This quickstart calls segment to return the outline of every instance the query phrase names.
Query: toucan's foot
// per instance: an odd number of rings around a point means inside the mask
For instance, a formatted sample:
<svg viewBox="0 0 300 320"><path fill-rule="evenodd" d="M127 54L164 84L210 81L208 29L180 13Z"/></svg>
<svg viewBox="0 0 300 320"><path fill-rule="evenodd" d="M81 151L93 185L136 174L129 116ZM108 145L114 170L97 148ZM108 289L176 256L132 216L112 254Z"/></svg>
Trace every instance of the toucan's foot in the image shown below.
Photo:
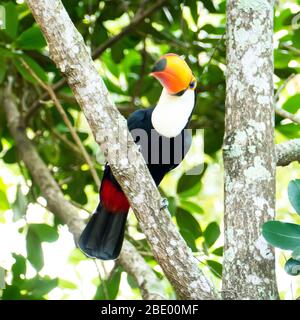
<svg viewBox="0 0 300 320"><path fill-rule="evenodd" d="M168 198L162 198L161 201L160 206L161 204L160 209L160 210L164 210L164 209L168 208L169 203L167 199Z"/></svg>

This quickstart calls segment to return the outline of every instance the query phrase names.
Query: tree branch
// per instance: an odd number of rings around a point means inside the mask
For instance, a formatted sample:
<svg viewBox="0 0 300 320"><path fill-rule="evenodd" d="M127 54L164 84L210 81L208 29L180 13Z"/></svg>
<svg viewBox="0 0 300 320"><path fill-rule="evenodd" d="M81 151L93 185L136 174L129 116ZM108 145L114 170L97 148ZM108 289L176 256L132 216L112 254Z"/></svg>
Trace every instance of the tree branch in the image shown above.
<svg viewBox="0 0 300 320"><path fill-rule="evenodd" d="M151 247L155 257L179 296L186 299L210 299L215 297L212 286L198 267L198 263L173 223L168 209L161 210L161 197L150 174L142 156L128 131L126 121L120 114L110 98L107 90L95 67L82 38L74 26L60 0L49 1L45 0L26 0L48 43L50 55L60 70L64 73L77 101L81 107L93 132L96 141L105 155L115 177L119 182L129 201L136 215L142 229Z"/></svg>
<svg viewBox="0 0 300 320"><path fill-rule="evenodd" d="M105 50L113 45L117 42L122 38L135 29L139 24L145 20L145 18L149 17L156 11L164 5L168 0L160 0L156 2L155 2L153 6L146 10L138 10L138 11L129 25L123 28L121 32L115 36L107 40L95 50L92 54L92 58L95 59L99 57Z"/></svg>
<svg viewBox="0 0 300 320"><path fill-rule="evenodd" d="M141 23L148 17L149 17L156 11L164 5L168 0L160 0L156 2L147 10L139 10L133 19L128 26L124 27L121 32L114 36L108 39L98 47L94 51L92 54L92 58L95 60L97 58L108 48L109 48L119 41L129 33L132 31ZM46 91L37 99L27 112L25 116L25 123L28 123L29 120L37 110L40 106L40 101L48 99L50 97L48 92ZM53 91L55 92L61 89L66 83L66 79L64 77L52 86Z"/></svg>
<svg viewBox="0 0 300 320"><path fill-rule="evenodd" d="M10 86L7 86L4 93L3 105L6 115L8 127L15 142L20 159L24 162L32 177L35 183L40 187L42 196L47 200L47 208L63 222L69 227L69 231L73 234L76 244L85 225L84 221L80 218L79 209L66 200L62 192L44 162L40 157L31 141L28 138L25 131L25 127L20 126L20 114L17 108ZM141 292L144 299L151 297L151 299L161 299L162 297L158 290L161 286L159 281L151 269L137 251L132 244L125 240L123 246L119 259L119 263L123 266L126 272L130 273L139 284L144 284L141 288ZM130 266L126 261L132 258L128 257L129 253L133 255Z"/></svg>
<svg viewBox="0 0 300 320"><path fill-rule="evenodd" d="M295 76L295 74L291 74L283 83L278 89L274 97L275 110L276 114L284 118L291 120L292 122L300 124L300 115L296 115L289 112L285 110L278 106L278 102L281 92L284 90L290 80L291 81Z"/></svg>
<svg viewBox="0 0 300 320"><path fill-rule="evenodd" d="M136 104L136 98L140 97L140 95L144 79L145 75L146 75L147 57L146 43L146 39L144 37L143 43L143 47L141 52L142 60L139 77L135 85L133 93L131 100L130 106L134 109L134 107Z"/></svg>
<svg viewBox="0 0 300 320"><path fill-rule="evenodd" d="M55 106L69 130L73 139L77 145L89 167L90 172L98 189L100 188L100 181L93 163L90 157L82 143L76 131L73 127L72 124L63 108L56 95L52 88L43 82L35 73L24 60L25 59L21 59L21 61L24 66L33 77L45 91L47 91Z"/></svg>
<svg viewBox="0 0 300 320"><path fill-rule="evenodd" d="M276 114L280 115L282 117L290 120L295 123L300 124L300 115L293 114L281 108L276 104L275 105L275 110Z"/></svg>
<svg viewBox="0 0 300 320"><path fill-rule="evenodd" d="M277 166L286 166L290 164L291 162L296 161L300 162L300 139L293 139L276 145Z"/></svg>
<svg viewBox="0 0 300 320"><path fill-rule="evenodd" d="M276 152L277 166L285 166L289 165L292 161L300 161L300 139L295 139L288 141L284 142L275 146ZM290 81L295 77L295 74L291 74L283 83L278 89L276 93L274 98L275 104L275 111L277 114L294 122L300 124L300 116L298 115L292 114L285 110L279 107L277 103L279 99L281 93L285 88Z"/></svg>
<svg viewBox="0 0 300 320"><path fill-rule="evenodd" d="M122 253L117 262L122 265L126 272L131 273L129 274L134 274L142 295L145 300L155 300L164 299L164 297L159 294L159 288L157 287L158 283L157 278L152 270L135 248L130 242L127 242L125 247L123 244Z"/></svg>
<svg viewBox="0 0 300 320"><path fill-rule="evenodd" d="M77 145L76 145L72 142L63 134L59 133L56 129L52 127L43 119L41 119L41 120L43 124L49 131L53 136L55 138L60 141L64 144L71 150L79 155L84 159L84 158L80 150Z"/></svg>

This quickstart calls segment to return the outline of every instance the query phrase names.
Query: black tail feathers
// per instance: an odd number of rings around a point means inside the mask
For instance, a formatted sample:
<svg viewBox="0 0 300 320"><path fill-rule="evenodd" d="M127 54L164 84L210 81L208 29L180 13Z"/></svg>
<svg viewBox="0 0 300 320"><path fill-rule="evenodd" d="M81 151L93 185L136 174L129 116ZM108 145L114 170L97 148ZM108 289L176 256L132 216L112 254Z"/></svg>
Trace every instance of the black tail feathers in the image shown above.
<svg viewBox="0 0 300 320"><path fill-rule="evenodd" d="M81 235L78 243L80 248L87 256L97 258L103 260L113 260L117 258L121 250L124 237L125 227L128 212L122 213L114 213L107 211L104 207L99 204L96 211L92 216Z"/></svg>

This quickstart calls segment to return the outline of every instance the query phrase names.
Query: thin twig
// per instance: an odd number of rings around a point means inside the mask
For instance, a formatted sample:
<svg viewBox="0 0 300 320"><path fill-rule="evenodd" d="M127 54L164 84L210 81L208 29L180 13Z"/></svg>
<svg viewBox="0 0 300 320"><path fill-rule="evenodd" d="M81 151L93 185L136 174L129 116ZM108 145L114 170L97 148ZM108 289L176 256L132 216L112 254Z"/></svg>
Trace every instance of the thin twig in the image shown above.
<svg viewBox="0 0 300 320"><path fill-rule="evenodd" d="M96 185L99 190L100 186L100 181L93 163L90 157L82 143L76 131L73 127L64 109L58 99L56 95L51 86L48 85L43 82L22 58L21 57L21 61L24 66L28 71L45 91L47 91L57 109L61 116L64 122L68 128L75 142L78 146L81 152L89 167L89 169Z"/></svg>
<svg viewBox="0 0 300 320"><path fill-rule="evenodd" d="M226 33L224 32L218 41L216 45L213 49L209 59L204 68L202 73L199 77L198 79L199 81L208 70L209 67L216 52L224 38Z"/></svg>
<svg viewBox="0 0 300 320"><path fill-rule="evenodd" d="M140 96L141 91L143 82L145 76L147 63L147 57L146 44L146 40L144 37L143 42L143 48L141 53L142 59L142 64L140 70L140 75L138 80L136 83L132 97L131 103L131 107L134 107L136 98Z"/></svg>
<svg viewBox="0 0 300 320"><path fill-rule="evenodd" d="M151 15L158 9L164 5L168 0L160 0L155 3L152 7L145 11L141 10L137 15L135 15L133 19L129 25L123 28L121 32L115 36L107 40L101 45L93 52L92 56L93 60L103 53L106 49L110 47L130 32L135 29L135 27Z"/></svg>
<svg viewBox="0 0 300 320"><path fill-rule="evenodd" d="M122 29L120 33L108 39L93 51L92 56L94 60L100 56L106 49L112 46L133 30L148 17L152 15L155 11L162 7L168 0L160 0L156 2L147 10L138 10L137 14L134 17L130 24ZM40 106L40 100L45 100L50 97L48 92L46 91L34 102L27 112L24 118L26 124L29 120L37 110ZM66 83L65 77L63 78L56 83L52 86L53 93L62 88Z"/></svg>
<svg viewBox="0 0 300 320"><path fill-rule="evenodd" d="M282 91L284 90L288 83L289 82L295 77L295 74L291 74L283 83L278 89L274 97L275 110L276 114L280 115L281 117L286 118L290 120L295 123L300 124L300 115L294 114L291 113L285 110L278 106L278 103L279 97Z"/></svg>
<svg viewBox="0 0 300 320"><path fill-rule="evenodd" d="M172 38L171 34L170 37L170 39L166 40L166 39L160 39L156 36L152 34L148 34L138 29L134 32L138 35L143 37L147 37L146 36L151 38L156 42L165 44L167 40L168 44L173 46L176 47L186 49L184 50L190 49L191 45L190 43L186 43L176 38ZM197 45L195 46L197 46L202 49L203 48ZM169 35L168 33L167 35L165 31L165 33L168 37Z"/></svg>
<svg viewBox="0 0 300 320"><path fill-rule="evenodd" d="M280 86L277 90L275 96L274 95L274 100L276 103L279 99L279 97L282 91L284 90L290 80L291 81L295 76L294 72L293 74L290 75Z"/></svg>
<svg viewBox="0 0 300 320"><path fill-rule="evenodd" d="M79 209L84 211L90 215L93 213L88 210L82 205L75 201L71 199L69 200L68 200L71 204Z"/></svg>
<svg viewBox="0 0 300 320"><path fill-rule="evenodd" d="M275 106L275 110L276 114L280 115L281 117L286 118L290 120L295 123L300 124L300 115L296 115L289 112L281 108L276 104Z"/></svg>
<svg viewBox="0 0 300 320"><path fill-rule="evenodd" d="M96 260L94 258L93 261L96 267L98 275L100 281L100 285L102 286L104 294L105 299L107 300L109 299L109 295L108 290L106 284L106 280L103 279Z"/></svg>
<svg viewBox="0 0 300 320"><path fill-rule="evenodd" d="M81 155L82 157L82 154L80 150L77 145L76 145L70 141L65 137L65 135L60 134L60 133L49 125L46 120L41 119L43 124L50 132L54 137L63 143L70 149L74 152Z"/></svg>
<svg viewBox="0 0 300 320"><path fill-rule="evenodd" d="M138 9L136 13L136 17L137 17L143 14L143 10L144 11L147 4L150 0L142 0Z"/></svg>
<svg viewBox="0 0 300 320"><path fill-rule="evenodd" d="M285 44L281 45L286 49L287 49L294 52L295 53L299 55L300 55L300 49L298 49L290 45Z"/></svg>

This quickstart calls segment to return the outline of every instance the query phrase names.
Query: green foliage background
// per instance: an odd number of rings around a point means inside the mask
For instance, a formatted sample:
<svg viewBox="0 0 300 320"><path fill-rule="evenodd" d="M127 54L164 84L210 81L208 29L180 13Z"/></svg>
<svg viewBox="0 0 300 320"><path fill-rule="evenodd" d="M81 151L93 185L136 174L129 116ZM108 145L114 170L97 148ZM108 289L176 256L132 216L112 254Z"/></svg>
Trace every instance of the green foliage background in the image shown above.
<svg viewBox="0 0 300 320"><path fill-rule="evenodd" d="M184 170L179 168L167 176L161 186L161 190L169 199L171 214L181 233L199 260L199 264L219 288L222 269L222 245L221 226L223 207L223 185L221 149L224 128L225 72L225 0L184 1L170 0L167 6L157 11L124 37L109 48L96 60L96 65L121 113L126 116L136 109L154 105L158 99L161 91L161 85L148 75L153 62L161 55L168 52L184 55L198 80L198 99L191 126L204 129L205 172L192 179L184 175ZM2 290L2 299L69 299L140 298L140 292L134 280L119 267L114 269L109 279L105 280L106 275L112 268L112 263L96 264L74 248L71 236L65 227L45 209L45 201L41 196L39 188L33 184L30 175L16 153L15 143L9 134L3 109L0 104L0 267L5 270L6 289ZM24 116L43 91L32 76L20 62L21 56L40 78L49 84L53 84L61 79L61 75L49 58L45 41L24 1L2 1L0 5L6 8L6 28L0 30L0 89L12 75ZM92 212L98 202L98 192L84 159L74 146L72 137L52 102L47 100L42 102L40 108L29 120L27 132L67 198L78 206ZM92 52L108 39L119 33L130 22L143 1L132 1L64 0L64 4L73 22L84 38ZM275 52L275 82L278 89L292 73L299 74L300 66L300 28L294 23L300 8L300 0L279 1L276 7L274 36ZM57 94L68 116L93 160L100 178L104 167L96 161L101 157L84 118L68 87L64 86ZM164 294L170 298L175 298L174 292L155 261L133 214L130 215L127 232L131 240L162 281ZM284 220L300 223L299 216L286 212L294 212L288 203L286 191L289 179L299 177L299 167L295 164L278 170L277 195L278 216ZM296 113L300 105L300 79L297 75L281 93L279 104L291 113ZM276 116L276 142L300 137L300 126ZM287 298L300 295L298 280L294 278L293 293L289 287L290 278L283 273L284 253L279 256L278 274L281 296ZM193 153L195 163L199 165L198 154ZM82 209L83 218L89 215ZM152 6L150 0L145 7Z"/></svg>

